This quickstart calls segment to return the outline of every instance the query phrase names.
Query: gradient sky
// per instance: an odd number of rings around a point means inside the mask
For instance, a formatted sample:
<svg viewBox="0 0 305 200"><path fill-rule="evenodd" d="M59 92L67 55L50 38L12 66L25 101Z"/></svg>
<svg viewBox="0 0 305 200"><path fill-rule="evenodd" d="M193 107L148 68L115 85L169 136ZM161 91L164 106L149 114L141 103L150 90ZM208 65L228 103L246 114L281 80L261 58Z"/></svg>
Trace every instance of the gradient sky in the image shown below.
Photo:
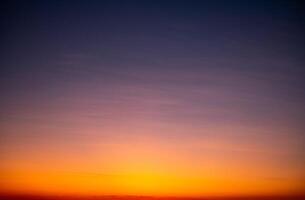
<svg viewBox="0 0 305 200"><path fill-rule="evenodd" d="M0 107L0 192L57 194L178 195L286 194L303 193L305 189L305 120L304 53L304 9L295 1L88 1L11 1L1 5L1 62L0 85L1 90Z"/></svg>

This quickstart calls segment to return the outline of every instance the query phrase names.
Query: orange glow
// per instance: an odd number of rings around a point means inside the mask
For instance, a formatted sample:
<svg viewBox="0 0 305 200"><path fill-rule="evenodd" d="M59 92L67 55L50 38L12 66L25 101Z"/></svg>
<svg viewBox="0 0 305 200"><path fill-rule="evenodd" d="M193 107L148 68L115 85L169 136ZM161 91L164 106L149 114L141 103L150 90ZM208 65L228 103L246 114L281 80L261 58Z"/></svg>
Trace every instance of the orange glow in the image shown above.
<svg viewBox="0 0 305 200"><path fill-rule="evenodd" d="M33 165L26 166L19 160L10 160L11 165L9 169L3 169L3 174L1 178L2 191L53 194L101 195L142 195L165 196L192 196L215 195L235 195L264 194L288 194L302 191L304 187L303 178L293 174L289 174L290 179L285 179L285 181L261 178L264 174L277 173L271 162L270 169L266 168L266 163L254 163L254 166L246 163L242 163L236 158L226 158L216 151L211 155L206 155L205 159L201 160L188 154L187 148L196 148L196 143L192 141L193 147L188 146L187 141L183 143L174 146L169 143L153 138L148 137L138 139L134 141L122 142L118 144L107 145L108 153L107 160L98 147L94 155L82 156L76 155L77 159L72 156L65 158L60 156L56 157L56 152L50 152L47 158L49 160L46 166L42 159L31 152ZM224 143L221 148L228 148ZM91 156L97 158L91 160ZM222 143L218 140L218 145ZM103 145L98 145L101 149Z"/></svg>
<svg viewBox="0 0 305 200"><path fill-rule="evenodd" d="M207 178L197 177L182 177L157 174L137 174L115 175L104 175L96 174L74 173L46 172L29 172L19 173L13 172L16 174L8 176L12 181L1 180L2 190L12 192L19 192L45 194L62 194L85 195L141 195L164 196L193 196L216 195L249 195L261 194L289 194L295 192L295 188L304 186L302 182L291 181L284 184L272 184L269 182L255 180L235 179L227 179L212 177Z"/></svg>

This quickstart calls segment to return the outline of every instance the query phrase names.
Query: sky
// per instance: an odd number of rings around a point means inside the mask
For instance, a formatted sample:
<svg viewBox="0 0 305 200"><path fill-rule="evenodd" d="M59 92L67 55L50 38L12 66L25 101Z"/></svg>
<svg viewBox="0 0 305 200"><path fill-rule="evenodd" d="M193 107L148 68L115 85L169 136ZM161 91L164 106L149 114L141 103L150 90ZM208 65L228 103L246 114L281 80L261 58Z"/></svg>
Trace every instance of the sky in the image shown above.
<svg viewBox="0 0 305 200"><path fill-rule="evenodd" d="M273 195L305 193L305 108L304 29L305 21L302 4L296 1L98 1L29 1L1 2L0 89L0 193L104 195L198 196L211 195Z"/></svg>

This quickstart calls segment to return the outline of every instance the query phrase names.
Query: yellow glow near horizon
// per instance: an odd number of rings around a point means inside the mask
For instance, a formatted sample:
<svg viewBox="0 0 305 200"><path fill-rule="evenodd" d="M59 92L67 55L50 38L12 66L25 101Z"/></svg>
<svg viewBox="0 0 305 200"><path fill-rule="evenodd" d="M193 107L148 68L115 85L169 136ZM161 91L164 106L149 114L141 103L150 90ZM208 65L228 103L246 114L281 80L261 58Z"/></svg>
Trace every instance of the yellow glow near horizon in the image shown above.
<svg viewBox="0 0 305 200"><path fill-rule="evenodd" d="M96 159L91 161L91 165L87 165L89 161L87 156L78 157L78 164L71 165L67 160L73 158L64 158L54 157L53 153L49 153L49 165L44 165L41 160L32 158L32 162L39 165L32 164L32 166L26 165L19 160L11 161L10 169L2 170L3 174L0 183L3 191L51 194L96 195L138 195L161 196L193 196L216 195L237 195L260 194L288 194L301 191L304 186L302 177L298 178L292 177L283 181L261 178L258 176L265 176L273 172L278 173L272 166L270 169L264 168L264 163L255 163L255 166L247 165L243 162L241 166L235 165L235 160L224 157L217 152L211 153L205 157L209 162L187 156L184 143L182 148L171 148L169 144L165 144L157 140L151 138L141 139L141 142L131 142L112 145L108 145L108 160L104 158L98 162L97 150ZM103 158L103 153L99 155ZM59 163L62 163L55 169Z"/></svg>
<svg viewBox="0 0 305 200"><path fill-rule="evenodd" d="M1 192L44 194L102 195L134 195L167 196L242 195L283 194L293 194L303 192L305 188L303 166L292 163L281 163L279 158L283 155L300 151L292 146L286 149L279 148L278 143L271 148L269 145L262 146L260 141L252 139L251 144L225 137L219 138L187 138L176 140L164 138L160 135L152 135L147 127L146 131L134 129L135 136L122 139L118 138L111 138L106 141L96 136L80 143L75 143L66 140L64 144L52 144L49 140L38 143L36 147L29 145L20 146L19 151L10 151L11 146L2 146L7 155L2 160L0 183ZM209 131L220 132L230 132L229 127L209 127ZM116 131L116 135L123 135L116 127L110 128ZM193 128L187 128L188 131L197 131ZM235 126L235 131L243 132ZM179 132L174 127L172 131Z"/></svg>
<svg viewBox="0 0 305 200"><path fill-rule="evenodd" d="M26 172L17 174L9 176L13 181L1 181L4 190L12 192L21 192L39 194L48 194L46 195L59 194L86 195L138 195L161 196L190 196L219 195L228 195L287 194L295 192L293 189L297 187L301 187L303 182L289 181L284 184L274 184L270 185L270 183L257 180L246 180L241 178L227 179L212 177L207 178L201 177L184 177L156 174L151 173L137 174L104 175L96 174L48 172Z"/></svg>

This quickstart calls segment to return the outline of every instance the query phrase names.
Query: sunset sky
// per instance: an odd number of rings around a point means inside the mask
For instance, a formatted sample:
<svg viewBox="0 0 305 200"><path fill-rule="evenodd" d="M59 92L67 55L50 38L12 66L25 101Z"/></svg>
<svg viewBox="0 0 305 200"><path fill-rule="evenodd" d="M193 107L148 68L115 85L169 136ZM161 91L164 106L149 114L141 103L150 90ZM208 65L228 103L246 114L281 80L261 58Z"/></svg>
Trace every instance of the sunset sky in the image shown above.
<svg viewBox="0 0 305 200"><path fill-rule="evenodd" d="M147 195L151 196L262 195L305 194L305 120L304 10L297 1L111 1L66 1L10 1L1 5L0 86L0 193L15 193L57 195Z"/></svg>

